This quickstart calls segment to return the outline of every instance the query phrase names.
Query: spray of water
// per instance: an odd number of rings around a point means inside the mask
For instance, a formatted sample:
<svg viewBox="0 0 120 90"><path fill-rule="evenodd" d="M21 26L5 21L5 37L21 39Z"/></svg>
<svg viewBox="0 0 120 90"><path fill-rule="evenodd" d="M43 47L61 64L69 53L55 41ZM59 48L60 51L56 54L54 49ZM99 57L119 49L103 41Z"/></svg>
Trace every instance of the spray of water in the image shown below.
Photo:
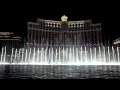
<svg viewBox="0 0 120 90"><path fill-rule="evenodd" d="M10 53L7 53L7 47L2 47L2 50L0 56L0 64L7 64L14 65L14 64L18 65L22 64L23 65L120 65L120 54L119 56L120 48L118 47L113 47L112 45L111 49L108 45L108 47L102 46L90 47L84 46L86 47L80 46L63 47L57 46L53 46L55 47L49 47L29 48L22 48L18 49L12 48L11 49Z"/></svg>

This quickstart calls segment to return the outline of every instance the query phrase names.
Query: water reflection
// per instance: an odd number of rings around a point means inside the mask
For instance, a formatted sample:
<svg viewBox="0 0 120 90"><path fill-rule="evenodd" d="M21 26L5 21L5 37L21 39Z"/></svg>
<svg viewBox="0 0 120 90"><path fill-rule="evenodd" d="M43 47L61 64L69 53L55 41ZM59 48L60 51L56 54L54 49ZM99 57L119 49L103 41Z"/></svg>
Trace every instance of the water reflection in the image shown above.
<svg viewBox="0 0 120 90"><path fill-rule="evenodd" d="M59 66L61 65L57 66L46 66L42 65L44 66L38 65L39 66L35 65L0 65L0 79L95 79L99 78L106 79L119 79L120 77L120 66L99 66L101 65L97 66L86 66L88 65L80 66Z"/></svg>

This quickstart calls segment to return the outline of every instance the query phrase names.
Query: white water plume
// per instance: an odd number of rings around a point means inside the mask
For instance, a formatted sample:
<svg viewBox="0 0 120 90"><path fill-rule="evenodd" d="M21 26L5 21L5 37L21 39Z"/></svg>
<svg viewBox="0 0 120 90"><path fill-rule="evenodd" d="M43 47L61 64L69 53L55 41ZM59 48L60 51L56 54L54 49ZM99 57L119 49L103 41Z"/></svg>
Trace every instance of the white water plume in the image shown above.
<svg viewBox="0 0 120 90"><path fill-rule="evenodd" d="M11 49L10 53L7 53L7 47L2 47L2 50L0 56L0 64L6 64L15 65L13 64L20 65L53 65L120 65L120 54L119 56L120 48L111 46L113 47L107 46L109 47L102 46L98 46L94 47L86 46L82 47L84 46L54 46L52 47L42 47L36 48L38 47L28 48L22 48L18 49L12 48Z"/></svg>

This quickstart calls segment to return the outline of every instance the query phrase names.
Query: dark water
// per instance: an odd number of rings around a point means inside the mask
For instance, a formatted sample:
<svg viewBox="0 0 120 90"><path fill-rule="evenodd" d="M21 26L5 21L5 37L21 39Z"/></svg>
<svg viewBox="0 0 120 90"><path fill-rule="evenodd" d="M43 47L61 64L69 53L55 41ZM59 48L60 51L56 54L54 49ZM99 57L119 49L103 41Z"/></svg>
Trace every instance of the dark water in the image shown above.
<svg viewBox="0 0 120 90"><path fill-rule="evenodd" d="M120 66L40 66L34 65L36 66L32 65L31 66L27 65L0 65L0 79L120 79Z"/></svg>

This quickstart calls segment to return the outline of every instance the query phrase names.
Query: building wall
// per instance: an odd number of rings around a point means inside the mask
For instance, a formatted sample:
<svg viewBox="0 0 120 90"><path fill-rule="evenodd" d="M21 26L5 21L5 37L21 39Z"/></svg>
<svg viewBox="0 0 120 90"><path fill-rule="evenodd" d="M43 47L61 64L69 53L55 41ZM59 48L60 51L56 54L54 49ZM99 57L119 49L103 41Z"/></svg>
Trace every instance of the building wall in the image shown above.
<svg viewBox="0 0 120 90"><path fill-rule="evenodd" d="M91 20L81 21L66 21L68 22L60 21L56 21L48 20L38 19L36 23L32 22L28 22L27 39L27 43L32 46L37 45L46 45L50 46L55 45L97 45L102 43L101 30L101 24L93 24L92 25Z"/></svg>
<svg viewBox="0 0 120 90"><path fill-rule="evenodd" d="M8 34L11 32L0 32L0 47L5 47L12 48L10 47L19 48L21 47L21 38L19 37L14 36L14 34Z"/></svg>

